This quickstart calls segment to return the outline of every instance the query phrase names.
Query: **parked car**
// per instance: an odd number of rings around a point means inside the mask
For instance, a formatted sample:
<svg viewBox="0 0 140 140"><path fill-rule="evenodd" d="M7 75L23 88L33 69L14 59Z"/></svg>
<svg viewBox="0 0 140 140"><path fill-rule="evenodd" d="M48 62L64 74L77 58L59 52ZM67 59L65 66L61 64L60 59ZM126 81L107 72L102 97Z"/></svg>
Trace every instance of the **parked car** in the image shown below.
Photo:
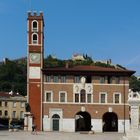
<svg viewBox="0 0 140 140"><path fill-rule="evenodd" d="M8 129L8 125L0 124L0 130L7 130Z"/></svg>
<svg viewBox="0 0 140 140"><path fill-rule="evenodd" d="M15 124L11 124L9 128L11 129L15 129L22 130L23 128L23 126L21 125Z"/></svg>

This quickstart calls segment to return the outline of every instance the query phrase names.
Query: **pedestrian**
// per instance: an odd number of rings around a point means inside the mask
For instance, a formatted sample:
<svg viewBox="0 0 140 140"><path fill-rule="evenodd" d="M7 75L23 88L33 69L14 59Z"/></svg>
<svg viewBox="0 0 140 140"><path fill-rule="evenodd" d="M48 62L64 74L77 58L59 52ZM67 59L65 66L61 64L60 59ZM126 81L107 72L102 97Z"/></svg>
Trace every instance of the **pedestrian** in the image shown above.
<svg viewBox="0 0 140 140"><path fill-rule="evenodd" d="M36 127L34 123L32 125L32 134L37 134L36 131Z"/></svg>

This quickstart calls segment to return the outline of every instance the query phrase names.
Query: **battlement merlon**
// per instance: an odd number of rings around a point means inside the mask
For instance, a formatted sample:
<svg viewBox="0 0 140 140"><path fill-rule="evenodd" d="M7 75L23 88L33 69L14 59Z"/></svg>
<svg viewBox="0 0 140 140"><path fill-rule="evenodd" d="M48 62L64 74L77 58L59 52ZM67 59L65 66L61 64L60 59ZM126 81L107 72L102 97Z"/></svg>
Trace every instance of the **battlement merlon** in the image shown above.
<svg viewBox="0 0 140 140"><path fill-rule="evenodd" d="M43 12L41 10L38 14L36 11L31 12L33 11L29 11L27 12L28 14L28 20L31 19L36 19L40 20L38 19L43 20Z"/></svg>

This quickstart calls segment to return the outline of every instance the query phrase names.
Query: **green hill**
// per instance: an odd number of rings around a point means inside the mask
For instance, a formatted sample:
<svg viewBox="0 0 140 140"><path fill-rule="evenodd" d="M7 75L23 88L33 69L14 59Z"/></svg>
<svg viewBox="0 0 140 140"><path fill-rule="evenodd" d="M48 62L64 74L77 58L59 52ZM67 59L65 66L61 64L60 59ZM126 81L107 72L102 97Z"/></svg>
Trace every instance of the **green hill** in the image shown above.
<svg viewBox="0 0 140 140"><path fill-rule="evenodd" d="M12 61L7 59L3 62L1 62L0 67L0 91L10 92L12 89L12 91L20 93L22 95L26 95L27 92L26 91L27 72L26 68L27 68L26 58L22 59L20 59L14 60Z"/></svg>

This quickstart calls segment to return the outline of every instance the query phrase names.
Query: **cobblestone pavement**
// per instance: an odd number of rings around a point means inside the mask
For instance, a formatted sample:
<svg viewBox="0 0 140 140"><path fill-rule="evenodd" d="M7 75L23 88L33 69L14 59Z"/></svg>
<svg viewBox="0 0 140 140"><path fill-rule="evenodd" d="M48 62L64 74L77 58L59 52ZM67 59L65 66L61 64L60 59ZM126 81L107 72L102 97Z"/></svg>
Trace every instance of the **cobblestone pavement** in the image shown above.
<svg viewBox="0 0 140 140"><path fill-rule="evenodd" d="M58 132L37 132L37 135L34 135L29 132L24 132L22 131L16 132L0 131L0 140L121 140L122 136L123 136L123 134L115 133L103 133L87 134L74 133Z"/></svg>

